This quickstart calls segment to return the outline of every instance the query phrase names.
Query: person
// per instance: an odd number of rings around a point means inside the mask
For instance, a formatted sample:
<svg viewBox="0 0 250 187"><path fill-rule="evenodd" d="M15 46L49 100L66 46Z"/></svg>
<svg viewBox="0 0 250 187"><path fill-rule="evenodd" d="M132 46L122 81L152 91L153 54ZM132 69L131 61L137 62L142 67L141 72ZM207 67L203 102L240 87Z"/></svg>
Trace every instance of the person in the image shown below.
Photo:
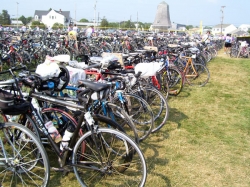
<svg viewBox="0 0 250 187"><path fill-rule="evenodd" d="M25 32L26 32L26 26L24 24L22 27L22 31Z"/></svg>
<svg viewBox="0 0 250 187"><path fill-rule="evenodd" d="M52 27L50 26L48 26L48 32L52 32Z"/></svg>
<svg viewBox="0 0 250 187"><path fill-rule="evenodd" d="M71 29L77 33L78 32L78 28L76 24L73 25L75 26Z"/></svg>
<svg viewBox="0 0 250 187"><path fill-rule="evenodd" d="M91 37L93 32L94 32L94 26L92 25L86 30L86 34L85 32L87 38L90 38Z"/></svg>
<svg viewBox="0 0 250 187"><path fill-rule="evenodd" d="M225 54L229 52L231 48L232 43L232 39L231 34L227 34L225 38L224 51Z"/></svg>
<svg viewBox="0 0 250 187"><path fill-rule="evenodd" d="M36 26L36 29L34 30L39 31L40 30L39 26Z"/></svg>
<svg viewBox="0 0 250 187"><path fill-rule="evenodd" d="M210 31L206 31L208 32L202 37L202 41L206 43L206 44L210 43L210 39L211 35L210 37Z"/></svg>
<svg viewBox="0 0 250 187"><path fill-rule="evenodd" d="M77 28L76 23L73 28L71 24L68 29L68 35L69 39L74 40L75 41L74 45L77 50L78 50L77 35Z"/></svg>

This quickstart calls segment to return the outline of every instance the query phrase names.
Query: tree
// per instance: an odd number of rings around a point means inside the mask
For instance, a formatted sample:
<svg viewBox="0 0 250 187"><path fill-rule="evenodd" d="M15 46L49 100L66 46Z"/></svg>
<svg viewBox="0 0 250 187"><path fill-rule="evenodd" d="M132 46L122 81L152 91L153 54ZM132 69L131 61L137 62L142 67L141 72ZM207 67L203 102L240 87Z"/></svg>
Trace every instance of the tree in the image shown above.
<svg viewBox="0 0 250 187"><path fill-rule="evenodd" d="M54 26L53 24L52 29L58 29L59 28L61 29L65 26L62 24L58 23L54 23Z"/></svg>
<svg viewBox="0 0 250 187"><path fill-rule="evenodd" d="M101 22L100 27L105 27L103 28L109 27L109 23L105 17L104 17Z"/></svg>
<svg viewBox="0 0 250 187"><path fill-rule="evenodd" d="M31 22L33 18L34 17L28 17L26 18L27 24Z"/></svg>
<svg viewBox="0 0 250 187"><path fill-rule="evenodd" d="M17 19L21 21L22 21L22 22L25 26L27 24L27 20L23 15Z"/></svg>
<svg viewBox="0 0 250 187"><path fill-rule="evenodd" d="M7 10L2 10L2 14L0 14L0 24L5 25L10 25L11 23L10 15L9 15Z"/></svg>
<svg viewBox="0 0 250 187"><path fill-rule="evenodd" d="M210 29L211 31L212 27L206 26L205 26L204 29Z"/></svg>
<svg viewBox="0 0 250 187"><path fill-rule="evenodd" d="M194 28L192 25L187 25L186 28L188 30Z"/></svg>
<svg viewBox="0 0 250 187"><path fill-rule="evenodd" d="M119 28L119 26L120 28L119 23L115 22L110 22L109 25L109 27L114 28Z"/></svg>
<svg viewBox="0 0 250 187"><path fill-rule="evenodd" d="M135 28L135 27L134 23L129 20L123 23L123 27L126 29L130 29L133 28L131 29Z"/></svg>
<svg viewBox="0 0 250 187"><path fill-rule="evenodd" d="M44 29L47 27L42 23L41 23L38 21L34 21L31 23L31 27L32 29L36 27L37 26L39 26L40 29Z"/></svg>
<svg viewBox="0 0 250 187"><path fill-rule="evenodd" d="M83 18L78 22L89 22L87 19Z"/></svg>

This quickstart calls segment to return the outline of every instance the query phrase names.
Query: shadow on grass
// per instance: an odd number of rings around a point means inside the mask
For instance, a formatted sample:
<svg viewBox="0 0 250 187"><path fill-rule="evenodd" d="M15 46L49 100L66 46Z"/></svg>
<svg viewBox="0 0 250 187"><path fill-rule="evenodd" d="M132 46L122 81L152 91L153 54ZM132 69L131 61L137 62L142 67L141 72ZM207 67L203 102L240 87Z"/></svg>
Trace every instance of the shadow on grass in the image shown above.
<svg viewBox="0 0 250 187"><path fill-rule="evenodd" d="M169 113L169 117L168 121L166 125L169 123L171 124L175 124L178 126L176 127L177 129L181 128L182 122L184 120L188 118L188 116L178 110L179 109L174 108L170 108ZM171 128L173 128L172 126Z"/></svg>
<svg viewBox="0 0 250 187"><path fill-rule="evenodd" d="M145 158L147 162L147 171L148 175L157 176L157 180L160 180L161 185L167 187L171 187L171 182L167 176L166 173L163 173L159 170L154 169L159 165L164 166L168 165L169 161L169 160L165 158L163 159L159 157L161 157L159 154L159 150L163 149L163 146L160 146L163 144L159 144L158 133L154 133L154 135L146 141L141 143L140 144L141 149L145 156ZM153 181L149 181L148 182L150 185L155 182ZM165 134L168 134L164 137L169 138L168 133Z"/></svg>

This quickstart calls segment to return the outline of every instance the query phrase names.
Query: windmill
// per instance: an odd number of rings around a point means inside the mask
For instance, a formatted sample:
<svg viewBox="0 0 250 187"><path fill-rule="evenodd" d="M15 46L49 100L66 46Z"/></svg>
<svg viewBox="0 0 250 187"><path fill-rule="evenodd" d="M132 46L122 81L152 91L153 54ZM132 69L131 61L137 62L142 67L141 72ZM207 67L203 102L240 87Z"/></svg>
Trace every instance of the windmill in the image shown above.
<svg viewBox="0 0 250 187"><path fill-rule="evenodd" d="M156 14L154 22L152 26L154 30L155 29L166 30L171 27L171 24L169 10L169 5L164 1L162 2L158 5Z"/></svg>

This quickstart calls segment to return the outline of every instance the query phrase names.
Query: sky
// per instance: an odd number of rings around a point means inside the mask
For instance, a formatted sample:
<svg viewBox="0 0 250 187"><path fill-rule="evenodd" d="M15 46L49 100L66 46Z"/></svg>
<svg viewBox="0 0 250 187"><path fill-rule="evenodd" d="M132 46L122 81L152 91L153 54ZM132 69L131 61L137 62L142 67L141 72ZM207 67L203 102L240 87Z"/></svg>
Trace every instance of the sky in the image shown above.
<svg viewBox="0 0 250 187"><path fill-rule="evenodd" d="M84 18L90 21L100 18L101 19L105 17L109 22L115 22L131 20L132 21L139 21L145 23L153 23L156 15L157 7L163 0L14 0L0 0L0 13L3 10L7 10L12 19L21 16L29 17L29 16L33 17L35 10L48 10L51 8L55 10L70 11L71 18L78 20ZM243 24L250 24L250 0L164 0L169 6L170 16L171 22L188 25L199 26L201 21L202 21L203 26L211 26L221 24L221 18L223 14L223 24L233 24L236 26ZM94 8L96 4L96 11ZM220 7L225 6L223 9Z"/></svg>

